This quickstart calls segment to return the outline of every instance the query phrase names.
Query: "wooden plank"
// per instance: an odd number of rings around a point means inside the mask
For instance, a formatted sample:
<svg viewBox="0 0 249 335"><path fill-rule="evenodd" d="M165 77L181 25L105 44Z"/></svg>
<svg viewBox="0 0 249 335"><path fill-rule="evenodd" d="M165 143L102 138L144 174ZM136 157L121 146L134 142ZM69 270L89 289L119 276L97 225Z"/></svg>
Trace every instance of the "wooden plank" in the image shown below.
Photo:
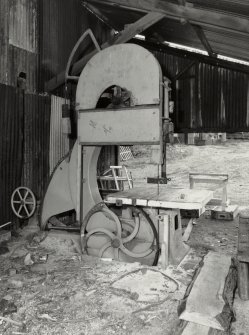
<svg viewBox="0 0 249 335"><path fill-rule="evenodd" d="M190 322L189 322L185 328L184 329L181 335L209 335L209 330L210 328L205 326Z"/></svg>
<svg viewBox="0 0 249 335"><path fill-rule="evenodd" d="M212 181L227 181L228 179L228 175L226 174L204 174L194 173L190 173L189 176L189 178L199 181L197 180L203 180L203 179Z"/></svg>
<svg viewBox="0 0 249 335"><path fill-rule="evenodd" d="M101 46L101 49L104 49L112 45L124 43L132 39L135 35L140 33L148 28L152 25L159 21L164 17L163 13L154 12L150 12L145 15L140 19L134 23L129 25L120 35L111 41L103 43ZM86 64L98 51L94 50L75 63L72 67L71 74L74 76L79 74L82 70ZM45 90L49 92L54 90L65 82L65 71L63 71L50 80L45 84Z"/></svg>
<svg viewBox="0 0 249 335"><path fill-rule="evenodd" d="M240 217L239 220L239 225L238 244L238 260L242 262L249 262L249 217L247 218Z"/></svg>
<svg viewBox="0 0 249 335"><path fill-rule="evenodd" d="M227 332L214 329L212 329L209 327L204 326L196 323L188 322L181 335L227 335Z"/></svg>
<svg viewBox="0 0 249 335"><path fill-rule="evenodd" d="M205 256L203 265L198 274L194 282L191 290L189 294L181 308L181 312L180 319L191 322L197 323L204 326L224 331L228 329L233 316L231 308L233 300L233 293L236 287L237 275L235 267L231 267L231 257L221 254L213 252L210 252Z"/></svg>
<svg viewBox="0 0 249 335"><path fill-rule="evenodd" d="M193 220L192 217L189 221L189 222L185 230L182 238L183 242L187 242L189 238L192 231L193 225Z"/></svg>
<svg viewBox="0 0 249 335"><path fill-rule="evenodd" d="M236 205L227 205L229 206L223 205L225 206L215 206L215 207L211 209L211 218L213 219L220 220L224 220L231 221L235 219L238 213L238 206Z"/></svg>

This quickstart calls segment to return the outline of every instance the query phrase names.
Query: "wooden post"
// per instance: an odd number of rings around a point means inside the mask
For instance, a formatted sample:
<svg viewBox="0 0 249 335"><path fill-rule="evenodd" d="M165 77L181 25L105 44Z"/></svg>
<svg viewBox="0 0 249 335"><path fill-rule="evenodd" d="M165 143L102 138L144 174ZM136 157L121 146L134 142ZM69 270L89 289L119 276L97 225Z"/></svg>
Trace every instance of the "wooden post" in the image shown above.
<svg viewBox="0 0 249 335"><path fill-rule="evenodd" d="M249 300L249 263L241 262L239 262L238 269L238 287L239 297L243 300Z"/></svg>

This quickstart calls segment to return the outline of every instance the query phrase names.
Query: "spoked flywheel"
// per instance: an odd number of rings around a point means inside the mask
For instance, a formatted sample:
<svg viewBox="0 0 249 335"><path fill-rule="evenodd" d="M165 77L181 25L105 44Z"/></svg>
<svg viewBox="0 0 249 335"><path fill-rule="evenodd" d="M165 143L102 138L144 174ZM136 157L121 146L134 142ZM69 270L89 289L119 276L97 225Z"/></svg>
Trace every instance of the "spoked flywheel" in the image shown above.
<svg viewBox="0 0 249 335"><path fill-rule="evenodd" d="M18 218L23 219L27 219L31 217L34 213L36 208L36 199L33 192L28 188L23 186L16 188L13 192L11 198L11 206L14 213Z"/></svg>
<svg viewBox="0 0 249 335"><path fill-rule="evenodd" d="M101 203L93 207L93 208L87 215L81 228L81 239L83 251L91 255L91 240L95 245L95 250L98 249L96 256L103 258L108 250L112 252L116 261L126 257L136 259L140 261L153 253L153 260L152 258L153 266L157 264L159 253L159 247L158 234L152 221L147 213L140 208L134 207L130 207L132 214L132 218L123 218L118 216L103 203ZM110 219L114 224L113 230L105 226L101 227L101 226L88 229L88 223L93 215L101 213ZM150 238L146 240L142 235L142 231L150 231Z"/></svg>

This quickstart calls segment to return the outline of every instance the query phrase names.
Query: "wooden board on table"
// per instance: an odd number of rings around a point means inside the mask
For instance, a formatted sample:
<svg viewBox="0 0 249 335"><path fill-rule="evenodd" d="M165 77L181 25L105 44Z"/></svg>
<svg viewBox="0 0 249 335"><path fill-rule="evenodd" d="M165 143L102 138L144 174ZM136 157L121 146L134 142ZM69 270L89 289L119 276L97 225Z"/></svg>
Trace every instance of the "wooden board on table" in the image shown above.
<svg viewBox="0 0 249 335"><path fill-rule="evenodd" d="M228 175L216 174L190 174L189 177L191 179L195 182L204 182L202 183L208 182L206 183L212 182L223 183L223 182L228 180Z"/></svg>
<svg viewBox="0 0 249 335"><path fill-rule="evenodd" d="M119 201L123 204L130 205L134 205L147 207L168 208L174 209L205 210L205 206L213 197L213 192L209 190L186 189L178 188L173 188L166 185L160 185L158 195L158 189L157 185L150 185L152 184L141 187L139 187L107 195L105 201L108 203L115 203Z"/></svg>
<svg viewBox="0 0 249 335"><path fill-rule="evenodd" d="M224 331L229 327L233 315L230 304L232 304L230 297L233 296L233 292L236 286L237 274L234 273L235 270L231 267L231 257L221 254L213 252L209 252L204 259L204 263L197 276L193 284L191 291L185 301L180 315L180 319L191 322L200 324L200 325ZM226 302L224 299L225 296Z"/></svg>

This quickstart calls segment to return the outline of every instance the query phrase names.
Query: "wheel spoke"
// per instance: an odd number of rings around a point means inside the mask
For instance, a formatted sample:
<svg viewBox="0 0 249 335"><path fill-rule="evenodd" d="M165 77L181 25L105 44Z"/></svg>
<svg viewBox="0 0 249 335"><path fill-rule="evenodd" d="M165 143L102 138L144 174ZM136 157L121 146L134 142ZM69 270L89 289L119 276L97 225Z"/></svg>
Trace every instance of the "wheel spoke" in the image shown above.
<svg viewBox="0 0 249 335"><path fill-rule="evenodd" d="M34 205L34 203L29 201L25 201L25 204L32 205Z"/></svg>
<svg viewBox="0 0 249 335"><path fill-rule="evenodd" d="M20 189L17 189L17 193L19 196L20 200L24 200L23 199L19 190Z"/></svg>
<svg viewBox="0 0 249 335"><path fill-rule="evenodd" d="M104 209L103 207L103 212L104 212L109 216L110 216L112 220L113 218L116 224L117 232L117 237L121 238L121 225L119 220L115 213L110 210L109 208L105 207Z"/></svg>
<svg viewBox="0 0 249 335"><path fill-rule="evenodd" d="M23 198L24 201L27 197L29 193L28 189L27 191L26 189L26 193L24 197Z"/></svg>
<svg viewBox="0 0 249 335"><path fill-rule="evenodd" d="M104 228L97 228L95 229L94 229L87 233L86 238L87 240L92 234L99 233L103 233L107 235L112 239L115 239L116 237L113 233L108 230Z"/></svg>
<svg viewBox="0 0 249 335"><path fill-rule="evenodd" d="M126 248L122 245L121 244L120 248L125 254L131 257L136 258L142 258L148 256L152 251L152 249L149 249L146 251L138 253L132 252Z"/></svg>
<svg viewBox="0 0 249 335"><path fill-rule="evenodd" d="M23 205L21 205L17 212L18 215L20 215L21 210L23 207Z"/></svg>
<svg viewBox="0 0 249 335"><path fill-rule="evenodd" d="M119 248L114 248L114 258L115 260L119 260Z"/></svg>
<svg viewBox="0 0 249 335"><path fill-rule="evenodd" d="M110 247L111 247L111 242L107 242L100 250L98 256L98 257L102 258L103 255L105 250Z"/></svg>
<svg viewBox="0 0 249 335"><path fill-rule="evenodd" d="M123 243L126 243L134 239L137 234L139 230L140 225L140 221L139 217L135 217L135 225L134 229L131 234L123 239L122 240Z"/></svg>
<svg viewBox="0 0 249 335"><path fill-rule="evenodd" d="M13 200L13 203L17 204L21 204L21 201Z"/></svg>
<svg viewBox="0 0 249 335"><path fill-rule="evenodd" d="M30 213L29 212L25 204L23 206L27 215L28 217Z"/></svg>

